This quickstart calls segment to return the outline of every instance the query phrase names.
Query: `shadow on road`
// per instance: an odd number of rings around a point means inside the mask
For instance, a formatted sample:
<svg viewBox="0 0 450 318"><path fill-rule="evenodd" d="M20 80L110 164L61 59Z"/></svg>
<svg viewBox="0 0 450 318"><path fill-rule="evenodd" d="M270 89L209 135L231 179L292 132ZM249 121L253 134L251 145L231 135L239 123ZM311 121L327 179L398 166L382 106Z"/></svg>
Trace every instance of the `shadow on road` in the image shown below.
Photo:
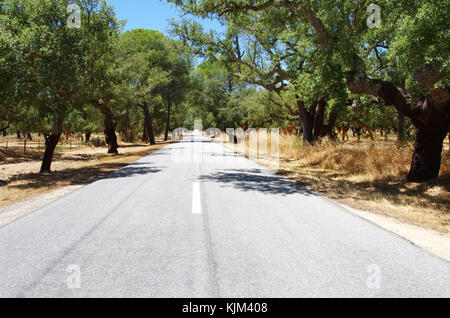
<svg viewBox="0 0 450 318"><path fill-rule="evenodd" d="M61 182L76 185L86 185L101 179L109 179L133 177L134 176L160 172L165 167L156 167L147 162L143 163L134 162L130 167L127 163L103 163L95 166L72 169L67 169L53 172L50 174L28 173L15 176L0 186L5 186L10 182L16 181L20 183L10 186L13 188L25 190L52 187ZM113 171L118 169L122 169L114 172Z"/></svg>
<svg viewBox="0 0 450 318"><path fill-rule="evenodd" d="M212 141L210 140L201 139L191 138L186 138L181 140L180 139L179 143L208 143L212 143Z"/></svg>
<svg viewBox="0 0 450 318"><path fill-rule="evenodd" d="M285 196L294 194L315 195L315 194L300 184L297 184L291 181L275 175L268 174L259 169L234 169L232 170L220 171L207 175L200 176L200 180L205 181L211 181L221 183L225 186L230 186L245 191L254 191L269 194L277 194Z"/></svg>
<svg viewBox="0 0 450 318"><path fill-rule="evenodd" d="M142 163L134 163L131 165L113 173L105 177L104 178L104 179L108 179L127 178L142 175L146 175L148 174L161 172L164 167L157 167L153 166L152 167L153 163L144 162Z"/></svg>

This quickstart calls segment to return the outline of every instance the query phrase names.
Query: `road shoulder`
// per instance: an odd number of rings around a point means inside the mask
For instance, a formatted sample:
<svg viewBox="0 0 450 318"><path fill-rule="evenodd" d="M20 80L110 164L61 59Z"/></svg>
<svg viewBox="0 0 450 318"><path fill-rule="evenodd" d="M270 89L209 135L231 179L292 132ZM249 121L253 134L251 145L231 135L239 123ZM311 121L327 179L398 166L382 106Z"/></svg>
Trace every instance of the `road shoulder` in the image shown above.
<svg viewBox="0 0 450 318"><path fill-rule="evenodd" d="M428 229L423 228L415 225L406 223L390 217L366 211L358 210L336 202L338 204L347 210L379 226L404 238L411 242L415 245L431 253L449 261L450 261L450 234L444 234Z"/></svg>

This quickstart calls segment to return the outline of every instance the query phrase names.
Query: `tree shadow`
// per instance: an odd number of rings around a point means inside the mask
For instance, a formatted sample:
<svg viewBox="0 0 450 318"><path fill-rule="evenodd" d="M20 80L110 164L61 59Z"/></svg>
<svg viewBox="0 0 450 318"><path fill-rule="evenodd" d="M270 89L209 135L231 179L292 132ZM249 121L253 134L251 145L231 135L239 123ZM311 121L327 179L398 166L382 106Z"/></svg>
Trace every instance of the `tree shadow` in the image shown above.
<svg viewBox="0 0 450 318"><path fill-rule="evenodd" d="M161 172L164 167L157 167L151 166L150 167L151 163L144 162L142 163L134 163L131 165L114 172L103 178L104 179L109 179L128 178L137 176L151 174Z"/></svg>
<svg viewBox="0 0 450 318"><path fill-rule="evenodd" d="M136 162L131 165L124 163L104 163L93 166L71 169L66 169L53 172L49 174L30 173L20 174L16 175L0 186L5 186L11 183L15 183L9 187L23 190L45 188L45 187L52 188L59 184L63 183L69 185L86 185L101 179L109 179L128 178L140 175L146 175L160 172L164 167L151 166L152 163L146 162Z"/></svg>
<svg viewBox="0 0 450 318"><path fill-rule="evenodd" d="M0 149L0 163L9 164L13 164L24 163L42 159L42 155L43 153L42 151L32 150L28 150L24 155L23 151L23 148L11 147L8 149Z"/></svg>
<svg viewBox="0 0 450 318"><path fill-rule="evenodd" d="M213 143L213 141L209 140L200 139L196 140L194 136L193 138L185 138L177 142L182 143Z"/></svg>
<svg viewBox="0 0 450 318"><path fill-rule="evenodd" d="M382 177L372 182L364 181L359 181L339 180L338 178L342 176L342 173L324 172L316 171L309 173L296 174L289 170L281 170L277 173L289 177L296 182L306 187L313 189L317 193L327 196L333 199L353 199L357 201L381 196L392 204L401 205L405 205L405 198L418 199L426 201L428 205L436 208L442 210L446 207L450 206L450 201L448 196L436 196L430 195L427 191L430 187L439 186L443 188L448 192L450 191L450 176L442 177L436 180L425 183L411 183L391 177Z"/></svg>
<svg viewBox="0 0 450 318"><path fill-rule="evenodd" d="M131 148L146 148L152 145L148 144L129 144L125 145L121 144L123 145L119 145L119 149L122 148L122 149Z"/></svg>
<svg viewBox="0 0 450 318"><path fill-rule="evenodd" d="M396 198L395 203L399 204L402 202L398 198L402 195L410 197L416 197L420 196L428 201L433 205L448 205L450 208L450 200L444 196L433 196L427 193L427 191L430 187L439 186L446 190L448 192L450 192L450 178L447 177L442 178L423 183L409 183L405 181L400 181L393 178L383 178L371 183L366 182L356 183L356 186L360 188L367 188L371 187L375 191L380 193L389 194Z"/></svg>
<svg viewBox="0 0 450 318"><path fill-rule="evenodd" d="M163 148L165 149L161 149L151 153L151 156L157 156L166 155L170 155L171 151L171 149L169 149Z"/></svg>
<svg viewBox="0 0 450 318"><path fill-rule="evenodd" d="M294 194L315 195L315 194L306 188L300 183L296 183L282 177L264 172L260 169L234 169L232 170L220 170L214 173L207 175L202 175L199 179L203 181L210 181L220 183L224 186L229 186L244 191L253 191L268 194L273 194L285 196Z"/></svg>
<svg viewBox="0 0 450 318"><path fill-rule="evenodd" d="M217 157L243 157L239 154L238 154L231 152L218 153L210 152L205 152L201 155L208 157L206 156Z"/></svg>

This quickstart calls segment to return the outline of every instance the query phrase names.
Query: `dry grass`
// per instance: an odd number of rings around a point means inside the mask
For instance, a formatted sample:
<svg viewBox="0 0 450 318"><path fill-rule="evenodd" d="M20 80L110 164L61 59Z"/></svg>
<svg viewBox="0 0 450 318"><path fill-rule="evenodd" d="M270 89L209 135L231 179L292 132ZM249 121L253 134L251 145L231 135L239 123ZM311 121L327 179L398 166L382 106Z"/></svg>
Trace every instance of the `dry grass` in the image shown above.
<svg viewBox="0 0 450 318"><path fill-rule="evenodd" d="M52 166L52 173L43 175L38 173L43 150L29 149L25 155L19 147L10 144L7 150L3 147L0 148L0 207L4 207L13 203L66 186L74 184L88 184L105 176L137 160L142 157L162 148L169 143L163 143L162 139L157 139L157 145L153 146L138 143L134 144L121 143L120 155L106 155L106 148L98 148L87 146L76 146L71 150L63 145L56 152Z"/></svg>
<svg viewBox="0 0 450 318"><path fill-rule="evenodd" d="M296 147L292 137L287 137L280 143L282 158L281 171L297 181L329 197L352 207L385 215L410 223L441 232L448 233L450 229L450 154L448 148L444 151L440 176L437 180L423 184L406 183L404 180L407 175L411 161L413 148L411 143L399 148L393 141L359 142L352 142L344 144L338 144L326 142L312 147Z"/></svg>
<svg viewBox="0 0 450 318"><path fill-rule="evenodd" d="M283 137L281 144L281 153L284 158L295 158L301 165L321 168L325 170L336 171L352 176L354 182L368 182L373 183L390 178L405 177L408 173L413 151L413 147L410 143L399 148L395 143L382 141L374 142L356 142L342 143L324 142L315 146L295 147L295 139L291 137ZM444 171L449 167L444 165L443 169Z"/></svg>
<svg viewBox="0 0 450 318"><path fill-rule="evenodd" d="M396 218L402 221L438 231L444 233L448 233L450 229L450 152L447 140L443 154L441 172L439 178L435 181L423 184L408 183L404 181L408 173L411 161L413 149L412 143L407 143L401 147L397 146L395 140L360 141L354 140L344 143L337 143L326 141L314 146L303 146L299 138L295 136L280 136L280 164L279 173L319 193L339 202L357 209L364 210ZM246 151L248 157L249 145L247 140ZM269 165L263 160L257 160L262 164ZM232 144L227 146L235 149Z"/></svg>

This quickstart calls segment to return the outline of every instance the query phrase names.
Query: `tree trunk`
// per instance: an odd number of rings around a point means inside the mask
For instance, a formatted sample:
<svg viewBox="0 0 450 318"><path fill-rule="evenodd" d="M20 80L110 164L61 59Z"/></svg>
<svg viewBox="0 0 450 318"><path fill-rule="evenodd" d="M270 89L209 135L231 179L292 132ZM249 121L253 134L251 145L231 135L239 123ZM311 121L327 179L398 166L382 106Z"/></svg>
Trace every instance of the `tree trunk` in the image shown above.
<svg viewBox="0 0 450 318"><path fill-rule="evenodd" d="M146 132L147 133L149 138L149 141L151 145L155 145L156 143L154 135L152 118L147 102L144 102L143 105L140 105L143 110L144 114L144 136Z"/></svg>
<svg viewBox="0 0 450 318"><path fill-rule="evenodd" d="M167 98L168 108L166 124L165 132L165 136L164 140L167 141L168 141L168 136L170 129L170 125L171 107L171 98L169 97Z"/></svg>
<svg viewBox="0 0 450 318"><path fill-rule="evenodd" d="M85 142L88 143L90 141L91 133L92 132L86 132L85 135Z"/></svg>
<svg viewBox="0 0 450 318"><path fill-rule="evenodd" d="M361 132L362 128L360 127L356 127L354 130L354 136L356 132L356 134L359 142L361 139Z"/></svg>
<svg viewBox="0 0 450 318"><path fill-rule="evenodd" d="M399 112L398 115L398 119L397 138L397 142L400 144L404 142L406 140L405 135L405 118L403 114Z"/></svg>
<svg viewBox="0 0 450 318"><path fill-rule="evenodd" d="M364 128L368 134L370 139L372 140L370 141L374 141L375 140L374 137L371 127L367 125L365 125Z"/></svg>
<svg viewBox="0 0 450 318"><path fill-rule="evenodd" d="M116 125L114 121L112 112L108 106L111 99L107 99L101 103L94 103L93 106L100 110L104 116L104 128L105 140L108 146L108 153L113 154L118 154L118 150L119 146L117 142L117 137L115 131Z"/></svg>
<svg viewBox="0 0 450 318"><path fill-rule="evenodd" d="M49 135L44 135L45 139L45 149L44 156L42 161L40 173L51 173L51 164L53 159L54 151L59 141L62 134L62 119L57 119L53 125L52 131Z"/></svg>
<svg viewBox="0 0 450 318"><path fill-rule="evenodd" d="M27 139L30 141L32 141L32 135L29 133L25 134L27 135Z"/></svg>
<svg viewBox="0 0 450 318"><path fill-rule="evenodd" d="M20 131L16 131L16 133L17 139L21 139L21 132Z"/></svg>
<svg viewBox="0 0 450 318"><path fill-rule="evenodd" d="M149 138L148 129L147 121L144 117L143 129L142 142L147 142L147 143L149 142ZM145 112L144 113L145 115Z"/></svg>
<svg viewBox="0 0 450 318"><path fill-rule="evenodd" d="M108 153L113 154L118 154L118 149L119 147L117 141L117 137L115 131L115 124L113 120L113 116L111 111L110 111L108 107L107 110L104 115L105 115L104 120L104 128L105 140L108 145Z"/></svg>
<svg viewBox="0 0 450 318"><path fill-rule="evenodd" d="M326 102L324 97L320 97L317 102L318 107L316 113L314 125L314 139L319 139L317 138L322 137L325 135L323 130L324 126L324 120L325 114Z"/></svg>
<svg viewBox="0 0 450 318"><path fill-rule="evenodd" d="M301 123L303 131L303 141L306 143L312 144L314 142L313 129L313 125L314 117L311 113L311 112L307 111L305 107L304 101L299 100L298 102L297 100L301 121Z"/></svg>
<svg viewBox="0 0 450 318"><path fill-rule="evenodd" d="M338 117L338 113L334 111L331 111L327 126L326 127L326 134L331 140L336 141L337 141L337 135L335 132L334 128Z"/></svg>
<svg viewBox="0 0 450 318"><path fill-rule="evenodd" d="M439 176L443 146L443 142L447 134L447 130L443 129L439 131L433 128L419 127L416 130L416 138L414 150L411 167L407 180L411 182L421 182L436 178Z"/></svg>
<svg viewBox="0 0 450 318"><path fill-rule="evenodd" d="M2 133L3 137L6 137L7 135L7 129L9 129L10 125L8 124L7 126L1 129L0 130Z"/></svg>

